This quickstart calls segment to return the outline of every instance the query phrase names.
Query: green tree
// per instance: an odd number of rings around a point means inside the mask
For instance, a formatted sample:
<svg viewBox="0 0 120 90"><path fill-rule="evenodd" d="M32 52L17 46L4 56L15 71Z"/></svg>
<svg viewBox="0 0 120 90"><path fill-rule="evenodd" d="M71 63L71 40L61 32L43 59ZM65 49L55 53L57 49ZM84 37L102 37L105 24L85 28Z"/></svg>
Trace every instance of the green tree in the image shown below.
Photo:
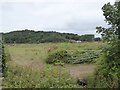
<svg viewBox="0 0 120 90"><path fill-rule="evenodd" d="M104 81L106 86L107 87L111 88L120 87L120 2L115 2L114 6L109 3L105 4L102 8L103 12L104 17L105 15L105 19L106 23L110 26L108 28L100 27L98 27L96 28L98 33L101 33L103 40L107 45L107 46L103 48L103 53L98 64L98 69L96 71L96 78L100 81Z"/></svg>
<svg viewBox="0 0 120 90"><path fill-rule="evenodd" d="M84 34L86 35L81 35L80 38L81 41L93 41L94 39L94 34Z"/></svg>

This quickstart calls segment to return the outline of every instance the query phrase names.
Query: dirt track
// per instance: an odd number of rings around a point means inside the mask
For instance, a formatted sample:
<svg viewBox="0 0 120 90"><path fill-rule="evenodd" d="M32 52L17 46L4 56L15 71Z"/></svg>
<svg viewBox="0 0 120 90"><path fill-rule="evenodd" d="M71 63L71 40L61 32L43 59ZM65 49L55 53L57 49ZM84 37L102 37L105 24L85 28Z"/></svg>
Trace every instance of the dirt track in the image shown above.
<svg viewBox="0 0 120 90"><path fill-rule="evenodd" d="M70 75L76 78L83 78L88 75L89 72L89 74L94 72L95 66L96 65L88 64L76 64L74 65L68 65L64 66L69 70Z"/></svg>

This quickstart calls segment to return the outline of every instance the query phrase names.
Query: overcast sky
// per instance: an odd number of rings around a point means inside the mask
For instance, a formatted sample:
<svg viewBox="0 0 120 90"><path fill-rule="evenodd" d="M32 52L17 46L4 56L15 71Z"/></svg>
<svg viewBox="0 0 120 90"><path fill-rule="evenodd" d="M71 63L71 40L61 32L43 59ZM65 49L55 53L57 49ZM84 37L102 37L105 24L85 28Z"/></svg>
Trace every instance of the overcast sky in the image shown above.
<svg viewBox="0 0 120 90"><path fill-rule="evenodd" d="M0 32L7 32L17 30L22 30L27 29L34 30L39 31L37 30L44 31L52 31L63 32L80 34L95 34L96 30L96 26L107 26L104 21L104 17L101 8L105 3L110 2L113 4L113 2L116 0L8 0L2 0L0 3Z"/></svg>

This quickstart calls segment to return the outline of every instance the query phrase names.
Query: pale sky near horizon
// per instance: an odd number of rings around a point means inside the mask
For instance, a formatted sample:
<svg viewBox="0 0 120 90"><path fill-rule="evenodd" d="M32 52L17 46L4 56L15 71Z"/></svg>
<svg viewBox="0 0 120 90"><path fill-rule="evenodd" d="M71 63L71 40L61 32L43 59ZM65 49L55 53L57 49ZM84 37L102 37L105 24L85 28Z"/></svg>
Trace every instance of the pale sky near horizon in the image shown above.
<svg viewBox="0 0 120 90"><path fill-rule="evenodd" d="M105 22L104 21L104 17L101 9L104 4L108 2L111 2L112 4L116 1L114 0L72 0L3 0L1 1L0 2L0 32L8 32L18 30L22 30L27 29L34 30L39 31L37 30L44 31L52 31L63 32L80 34L95 34L96 30L96 26L107 26Z"/></svg>

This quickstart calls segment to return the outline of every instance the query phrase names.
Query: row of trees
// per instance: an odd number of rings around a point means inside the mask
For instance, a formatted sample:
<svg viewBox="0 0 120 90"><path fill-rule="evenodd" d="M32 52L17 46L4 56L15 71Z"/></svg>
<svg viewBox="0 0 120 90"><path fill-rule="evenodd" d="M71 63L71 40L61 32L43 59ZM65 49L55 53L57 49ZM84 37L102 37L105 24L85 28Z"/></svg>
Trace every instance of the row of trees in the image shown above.
<svg viewBox="0 0 120 90"><path fill-rule="evenodd" d="M52 42L68 42L73 40L76 41L92 41L94 40L94 36L93 34L78 36L80 35L69 33L60 33L51 31L51 32L38 31L28 30L23 30L21 31L15 31L7 33L3 33L3 38L5 43L37 43ZM96 40L98 40L97 38Z"/></svg>

